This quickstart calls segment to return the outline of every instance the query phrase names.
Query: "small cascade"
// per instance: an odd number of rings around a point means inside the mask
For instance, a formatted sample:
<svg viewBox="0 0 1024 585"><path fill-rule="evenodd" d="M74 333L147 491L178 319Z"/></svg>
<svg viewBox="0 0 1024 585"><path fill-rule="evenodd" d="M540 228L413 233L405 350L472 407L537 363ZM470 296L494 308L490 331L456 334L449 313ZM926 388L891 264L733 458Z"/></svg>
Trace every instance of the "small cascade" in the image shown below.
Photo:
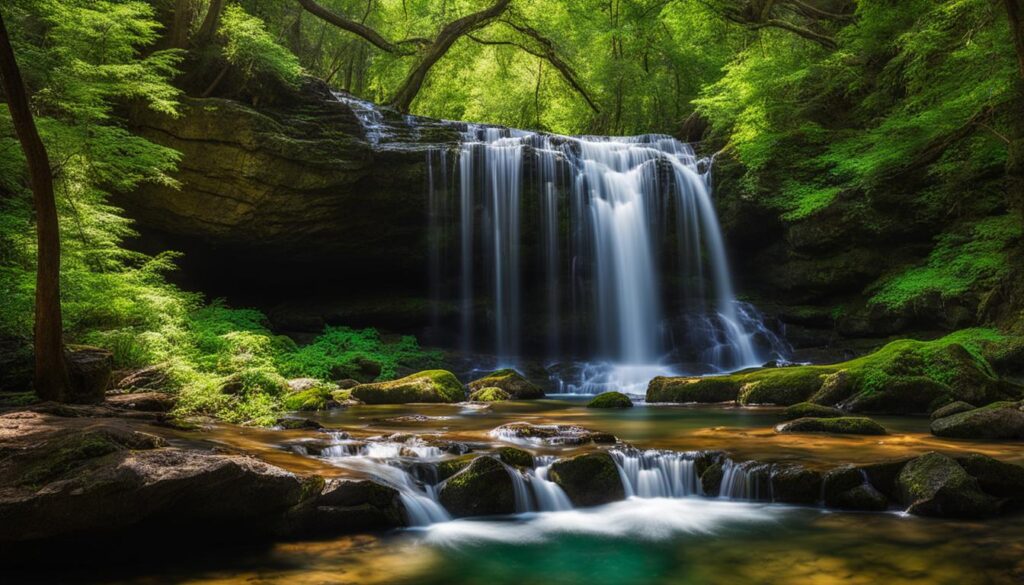
<svg viewBox="0 0 1024 585"><path fill-rule="evenodd" d="M695 470L696 453L649 450L645 451L633 450L611 450L610 454L616 463L627 497L634 496L644 498L678 498L702 494L701 484Z"/></svg>
<svg viewBox="0 0 1024 585"><path fill-rule="evenodd" d="M573 506L563 489L548 478L549 467L558 459L553 456L535 456L535 468L529 471L529 482L537 505L537 509L542 512L571 510Z"/></svg>
<svg viewBox="0 0 1024 585"><path fill-rule="evenodd" d="M759 500L772 501L771 465L752 461L736 463L728 459L723 466L723 475L719 495L720 499L758 501Z"/></svg>
<svg viewBox="0 0 1024 585"><path fill-rule="evenodd" d="M528 480L518 469L509 465L502 463L506 470L512 482L513 488L515 507L516 514L532 512L536 510L533 501L530 489L527 484Z"/></svg>

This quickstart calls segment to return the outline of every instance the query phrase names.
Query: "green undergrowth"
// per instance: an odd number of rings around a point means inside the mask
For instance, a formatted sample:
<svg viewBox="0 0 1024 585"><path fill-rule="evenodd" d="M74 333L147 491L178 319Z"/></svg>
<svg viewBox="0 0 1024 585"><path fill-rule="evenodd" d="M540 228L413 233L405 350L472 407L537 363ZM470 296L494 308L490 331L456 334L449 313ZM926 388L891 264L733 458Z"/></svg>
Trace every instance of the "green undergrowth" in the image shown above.
<svg viewBox="0 0 1024 585"><path fill-rule="evenodd" d="M838 405L850 411L908 413L927 412L955 400L963 400L972 404L986 404L997 400L1020 397L1020 388L1001 379L993 367L1020 356L1021 339L990 329L966 329L933 341L901 340L891 342L873 353L845 362L829 365L754 369L729 375L698 378L655 378L648 387L647 400L653 402L713 402L736 401L742 404L766 404L791 405L806 401L827 405Z"/></svg>

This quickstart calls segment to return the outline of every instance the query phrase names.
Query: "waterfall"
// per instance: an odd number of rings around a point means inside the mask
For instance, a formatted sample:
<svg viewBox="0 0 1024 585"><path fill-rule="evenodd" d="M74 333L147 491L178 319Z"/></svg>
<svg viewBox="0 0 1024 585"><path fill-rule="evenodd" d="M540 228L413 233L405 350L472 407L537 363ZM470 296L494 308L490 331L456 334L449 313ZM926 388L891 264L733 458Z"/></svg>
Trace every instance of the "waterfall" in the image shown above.
<svg viewBox="0 0 1024 585"><path fill-rule="evenodd" d="M627 497L635 496L643 498L668 497L676 498L703 494L695 468L695 453L649 450L645 451L631 450L611 450L610 454L615 462Z"/></svg>
<svg viewBox="0 0 1024 585"><path fill-rule="evenodd" d="M772 500L772 491L770 465L756 462L749 462L737 463L727 460L723 466L723 477L719 495L721 499L742 500Z"/></svg>
<svg viewBox="0 0 1024 585"><path fill-rule="evenodd" d="M551 465L558 459L553 456L535 456L535 468L529 471L529 481L539 512L572 510L572 505L568 497L561 487L548 479L548 473Z"/></svg>
<svg viewBox="0 0 1024 585"><path fill-rule="evenodd" d="M427 255L432 331L453 331L452 340L467 353L494 353L499 366L513 366L539 357L566 370L579 363L584 366L571 374L556 374L556 381L565 392L593 393L611 389L641 394L652 376L724 372L787 357L789 348L752 307L737 303L725 245L712 197L711 159L699 158L690 146L663 134L628 137L564 136L480 125L384 114L372 104L339 93L336 98L348 105L363 126L368 141L375 150L420 149L427 151ZM446 144L421 146L421 127L442 125L462 135L450 171ZM457 315L441 316L441 306L458 307Z"/></svg>

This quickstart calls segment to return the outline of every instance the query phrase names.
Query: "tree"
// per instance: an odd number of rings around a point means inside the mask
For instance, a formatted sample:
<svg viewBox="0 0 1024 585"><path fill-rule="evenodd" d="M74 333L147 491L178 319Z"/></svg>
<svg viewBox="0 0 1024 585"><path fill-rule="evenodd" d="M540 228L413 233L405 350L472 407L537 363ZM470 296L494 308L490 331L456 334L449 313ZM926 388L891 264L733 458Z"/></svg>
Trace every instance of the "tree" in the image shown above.
<svg viewBox="0 0 1024 585"><path fill-rule="evenodd" d="M0 75L16 133L26 158L37 223L37 273L36 282L34 340L35 368L34 387L39 397L48 400L61 400L68 389L69 381L64 355L60 291L60 233L50 164L47 152L35 126L26 91L2 15L0 13Z"/></svg>
<svg viewBox="0 0 1024 585"><path fill-rule="evenodd" d="M825 24L832 22L842 22L851 20L853 15L845 11L850 4L845 1L840 3L839 10L823 8L815 5L813 0L703 0L708 6L728 20L741 25L750 30L773 28L785 30L830 49L838 48L835 39L827 30Z"/></svg>
<svg viewBox="0 0 1024 585"><path fill-rule="evenodd" d="M1018 114L1012 118L1009 140L1007 164L1007 194L1010 205L1014 207L1024 216L1024 118ZM1024 104L1024 4L1019 0L1004 0L1017 60L1019 75L1017 82L1018 103Z"/></svg>

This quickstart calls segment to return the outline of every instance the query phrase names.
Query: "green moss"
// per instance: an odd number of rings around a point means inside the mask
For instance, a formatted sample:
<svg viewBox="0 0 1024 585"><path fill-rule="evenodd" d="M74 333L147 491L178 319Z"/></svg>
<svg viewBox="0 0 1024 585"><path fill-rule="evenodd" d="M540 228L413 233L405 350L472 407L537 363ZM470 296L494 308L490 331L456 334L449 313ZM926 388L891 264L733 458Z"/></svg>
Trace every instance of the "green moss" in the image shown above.
<svg viewBox="0 0 1024 585"><path fill-rule="evenodd" d="M494 387L486 387L473 391L469 397L469 401L488 402L505 401L511 399L511 395L500 388Z"/></svg>
<svg viewBox="0 0 1024 585"><path fill-rule="evenodd" d="M649 402L718 402L736 400L743 404L770 404L791 405L805 400L828 405L842 403L845 409L857 412L883 412L916 413L931 412L936 406L960 399L975 404L985 404L1002 399L1020 397L1022 388L999 379L983 355L985 344L996 343L988 330L965 330L934 341L897 340L870 354L843 363L821 366L804 366L759 369L722 376L699 378L656 378L649 384L647 398Z"/></svg>
<svg viewBox="0 0 1024 585"><path fill-rule="evenodd" d="M820 418L836 418L844 415L841 410L808 402L801 402L788 407L784 413L785 420L790 420L807 417Z"/></svg>
<svg viewBox="0 0 1024 585"><path fill-rule="evenodd" d="M882 435L887 434L886 429L876 422L866 417L840 417L836 418L802 418L778 425L775 430L784 433L824 433L870 435Z"/></svg>
<svg viewBox="0 0 1024 585"><path fill-rule="evenodd" d="M592 399L587 405L588 408L626 408L634 406L632 400L625 394L618 392L605 392Z"/></svg>
<svg viewBox="0 0 1024 585"><path fill-rule="evenodd" d="M512 447L503 447L497 451L497 453L501 461L509 465L527 468L532 468L534 465L534 459L532 454L524 450Z"/></svg>
<svg viewBox="0 0 1024 585"><path fill-rule="evenodd" d="M439 495L440 501L451 514L458 517L485 515L510 514L515 511L515 498L512 480L503 464L488 455L477 458L467 467L444 482Z"/></svg>
<svg viewBox="0 0 1024 585"><path fill-rule="evenodd" d="M471 392L490 387L498 388L509 394L513 398L518 400L542 398L544 394L543 389L528 380L521 374L513 369L508 368L495 371L481 378L471 381L468 385Z"/></svg>
<svg viewBox="0 0 1024 585"><path fill-rule="evenodd" d="M24 406L39 402L38 398L34 392L19 392L15 393L0 393L0 407L15 407Z"/></svg>
<svg viewBox="0 0 1024 585"><path fill-rule="evenodd" d="M454 475L472 463L478 456L475 454L466 454L455 458L442 460L436 464L436 468L438 476L438 480L442 481Z"/></svg>
<svg viewBox="0 0 1024 585"><path fill-rule="evenodd" d="M462 385L453 374L445 370L427 370L394 381L360 385L351 389L351 395L367 404L383 404L457 402L464 400L465 394Z"/></svg>
<svg viewBox="0 0 1024 585"><path fill-rule="evenodd" d="M285 395L282 400L285 409L292 411L317 411L326 409L328 401L333 399L331 391L327 386L315 386L314 387Z"/></svg>
<svg viewBox="0 0 1024 585"><path fill-rule="evenodd" d="M550 478L561 487L576 506L594 506L624 499L625 495L617 467L610 455L604 452L595 452L557 461L550 468Z"/></svg>

